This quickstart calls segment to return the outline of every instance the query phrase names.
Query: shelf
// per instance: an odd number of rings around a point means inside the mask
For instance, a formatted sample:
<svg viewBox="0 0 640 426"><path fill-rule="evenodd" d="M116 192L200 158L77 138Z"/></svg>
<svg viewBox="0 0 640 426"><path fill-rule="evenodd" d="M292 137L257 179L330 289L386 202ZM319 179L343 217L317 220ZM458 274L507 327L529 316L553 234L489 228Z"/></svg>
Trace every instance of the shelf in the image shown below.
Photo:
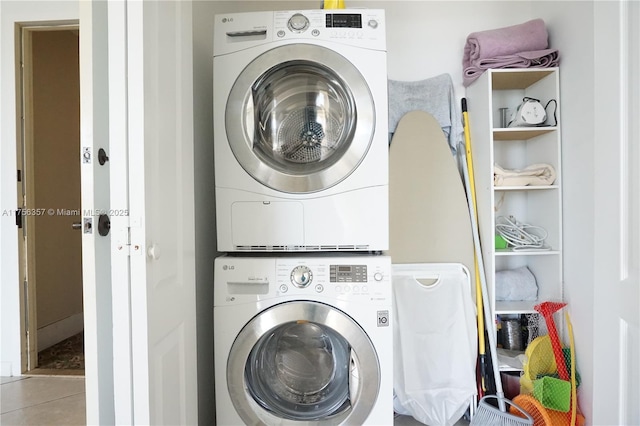
<svg viewBox="0 0 640 426"><path fill-rule="evenodd" d="M528 140L541 135L552 132L557 130L557 126L552 127L539 127L531 128L533 127L510 128L493 128L493 137L494 141Z"/></svg>
<svg viewBox="0 0 640 426"><path fill-rule="evenodd" d="M519 223L544 229L546 233L545 243L551 250L530 250L496 249L494 244L484 245L482 254L485 268L485 275L492 311L497 315L538 314L533 307L544 300L563 300L562 177L561 118L558 68L526 68L522 69L490 69L466 89L466 99L475 107L469 110L471 133L476 191L478 226L481 241L494 242L496 233L496 221L502 216L516 218ZM521 102L524 97L540 99L543 104L551 100L556 100L556 107L553 111L547 110L547 120L543 126L499 128L503 118L501 109L506 108L511 113ZM536 291L534 301L497 301L494 297L498 294L508 299L512 295L502 290L496 293L496 273L518 269L527 267L535 279ZM547 164L555 170L555 180L552 185L523 185L495 186L495 166L499 165L506 170L522 170L534 164ZM501 286L511 286L506 277L502 275ZM517 369L501 368L500 371L520 371ZM508 183L516 181L502 181Z"/></svg>
<svg viewBox="0 0 640 426"><path fill-rule="evenodd" d="M495 249L495 256L543 256L558 255L562 253L557 250L524 250L502 249Z"/></svg>
<svg viewBox="0 0 640 426"><path fill-rule="evenodd" d="M524 371L523 369L519 369L512 367L507 367L501 366L499 369L500 372L520 372Z"/></svg>
<svg viewBox="0 0 640 426"><path fill-rule="evenodd" d="M525 68L521 69L496 69L492 70L492 86L493 90L507 90L524 89L536 83L556 71L556 68L552 68L536 70L532 70L531 68Z"/></svg>
<svg viewBox="0 0 640 426"><path fill-rule="evenodd" d="M554 190L559 189L559 186L554 184L555 185L537 185L515 186L494 186L494 191L519 191L542 190Z"/></svg>
<svg viewBox="0 0 640 426"><path fill-rule="evenodd" d="M523 314L538 313L534 308L534 306L541 302L537 300L535 301L496 301L496 315L519 314Z"/></svg>

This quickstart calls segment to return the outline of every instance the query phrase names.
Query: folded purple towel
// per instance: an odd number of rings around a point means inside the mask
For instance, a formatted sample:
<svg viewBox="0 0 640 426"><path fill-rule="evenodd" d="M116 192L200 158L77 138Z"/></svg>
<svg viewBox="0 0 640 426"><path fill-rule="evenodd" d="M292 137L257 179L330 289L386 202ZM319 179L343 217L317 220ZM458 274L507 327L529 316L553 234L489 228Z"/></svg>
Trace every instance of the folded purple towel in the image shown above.
<svg viewBox="0 0 640 426"><path fill-rule="evenodd" d="M463 69L471 66L479 60L500 56L511 55L520 52L533 51L547 49L548 45L548 35L544 21L541 19L535 19L518 25L516 25L497 29L475 32L468 35L464 50L463 61Z"/></svg>
<svg viewBox="0 0 640 426"><path fill-rule="evenodd" d="M525 52L521 52L511 55L504 55L493 58L489 58L477 61L472 65L463 69L463 85L467 87L489 68L527 68L531 67L540 68L547 68L559 66L559 57L558 50L554 49L545 49L545 50Z"/></svg>
<svg viewBox="0 0 640 426"><path fill-rule="evenodd" d="M557 64L558 56L558 49L544 49L544 50L521 52L512 55L496 56L498 57L484 59L474 62L474 66L481 69L498 68L519 68L518 64L524 64L524 66L534 66L541 67L556 66L549 64L556 62Z"/></svg>

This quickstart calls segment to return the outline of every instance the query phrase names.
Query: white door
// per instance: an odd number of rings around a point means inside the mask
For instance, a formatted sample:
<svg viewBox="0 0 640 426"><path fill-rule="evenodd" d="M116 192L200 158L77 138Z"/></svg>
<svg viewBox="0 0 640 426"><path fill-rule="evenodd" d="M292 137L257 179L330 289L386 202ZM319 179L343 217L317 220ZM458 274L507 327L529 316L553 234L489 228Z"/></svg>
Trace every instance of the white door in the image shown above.
<svg viewBox="0 0 640 426"><path fill-rule="evenodd" d="M638 123L640 95L640 88L638 79L640 54L640 2L595 2L596 68L596 115L595 190L595 247L596 265L595 272L593 413L592 424L640 425L640 392L638 387L640 350L640 226L639 222L640 174L640 136Z"/></svg>
<svg viewBox="0 0 640 426"><path fill-rule="evenodd" d="M85 275L95 275L94 280L105 279L95 271L110 275L113 354L112 375L114 424L197 425L194 220L193 175L192 64L191 3L158 1L112 1L83 7L92 20L93 76L101 76L106 67L106 81L96 78L91 85L94 95L101 94L107 84L108 123L105 127L93 104L94 124L87 130L92 132L92 178L103 169L108 170L108 187L97 182L90 188L83 187L83 209L94 205L92 241L110 241L109 255L104 258L94 255L85 266ZM87 412L109 399L105 386L87 384ZM103 167L98 165L99 143L105 143L108 160ZM97 201L99 191L109 193L108 206L102 207ZM98 336L106 319L104 315L96 314ZM108 62L97 52L101 47L107 49ZM98 362L97 372L102 375L108 367ZM106 417L92 419L88 413L88 422L102 423ZM97 310L103 307L101 300L93 301ZM108 140L99 140L108 133Z"/></svg>

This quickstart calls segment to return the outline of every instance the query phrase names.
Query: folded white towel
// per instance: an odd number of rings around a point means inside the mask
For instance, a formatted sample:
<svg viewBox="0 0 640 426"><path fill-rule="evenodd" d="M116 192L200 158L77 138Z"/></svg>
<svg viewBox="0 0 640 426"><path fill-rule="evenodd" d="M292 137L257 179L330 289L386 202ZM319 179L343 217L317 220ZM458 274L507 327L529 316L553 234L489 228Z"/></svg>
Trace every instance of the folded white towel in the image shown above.
<svg viewBox="0 0 640 426"><path fill-rule="evenodd" d="M509 270L497 271L495 275L495 282L496 300L501 301L533 301L537 300L538 287L534 276L527 266Z"/></svg>
<svg viewBox="0 0 640 426"><path fill-rule="evenodd" d="M552 165L542 163L540 164L533 164L523 169L508 170L503 168L497 164L494 164L494 186L525 186L529 185L538 186L545 186L552 185L556 178L556 172Z"/></svg>

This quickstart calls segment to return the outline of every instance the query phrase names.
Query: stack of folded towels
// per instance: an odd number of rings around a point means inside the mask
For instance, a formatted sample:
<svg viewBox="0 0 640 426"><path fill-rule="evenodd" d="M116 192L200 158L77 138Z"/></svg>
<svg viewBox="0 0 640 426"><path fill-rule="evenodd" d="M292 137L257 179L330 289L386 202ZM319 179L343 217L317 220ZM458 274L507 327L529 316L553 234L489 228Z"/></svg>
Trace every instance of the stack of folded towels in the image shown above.
<svg viewBox="0 0 640 426"><path fill-rule="evenodd" d="M492 68L520 68L535 67L544 68L557 66L560 60L557 49L550 49L548 43L548 35L544 21L540 18L517 25L491 30L475 32L468 35L464 49L463 62L463 83L465 87L472 83L486 70Z"/></svg>

